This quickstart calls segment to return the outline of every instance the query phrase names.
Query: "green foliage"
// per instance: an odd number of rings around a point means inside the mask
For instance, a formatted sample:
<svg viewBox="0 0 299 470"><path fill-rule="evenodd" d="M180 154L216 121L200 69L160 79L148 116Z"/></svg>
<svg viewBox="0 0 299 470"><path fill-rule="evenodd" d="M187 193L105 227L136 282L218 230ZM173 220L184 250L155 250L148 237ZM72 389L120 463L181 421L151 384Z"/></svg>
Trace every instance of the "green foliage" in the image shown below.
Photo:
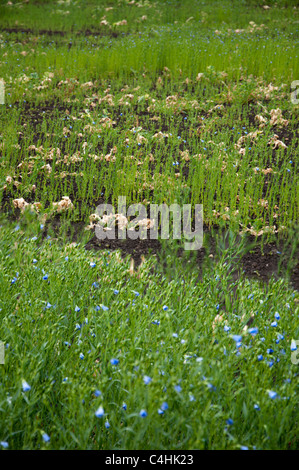
<svg viewBox="0 0 299 470"><path fill-rule="evenodd" d="M0 1L0 77L5 81L5 104L0 106L0 204L2 216L0 231L0 338L5 348L5 363L0 365L0 446L15 449L236 449L298 449L298 423L297 388L298 366L292 361L291 340L298 340L298 293L287 283L298 249L298 105L291 103L291 83L299 77L298 44L298 12L295 1L267 1L268 10L262 1L108 1ZM126 196L128 203L203 204L205 224L212 230L225 227L227 236L216 238L216 263L207 255L199 271L197 253L183 252L181 242L164 240L159 256L148 256L137 271L132 272L129 258L122 259L119 252L91 252L84 248L92 233L84 230L99 203L108 202L117 205L118 196ZM271 279L268 285L234 274L241 256L253 248L245 232L262 242L283 240L286 246L280 260L291 254L285 278ZM70 209L59 213L57 205L65 195L71 199ZM27 203L25 211L16 209L16 198ZM104 417L94 415L101 405L104 409ZM204 236L204 248L209 250L209 236ZM141 418L140 410L146 410L148 416Z"/></svg>
<svg viewBox="0 0 299 470"><path fill-rule="evenodd" d="M231 252L238 251L231 240L226 249L220 248L219 264L207 266L200 281L196 267L189 271L180 266L174 254L165 256L162 270L149 258L135 275L130 275L129 258L121 261L116 252L87 253L82 246L62 245L52 238L42 243L38 226L9 224L4 222L1 227L0 306L2 318L0 336L5 345L5 364L0 366L0 437L13 449L195 449L238 449L241 445L253 449L296 448L297 397L296 390L297 366L291 362L290 340L298 337L298 297L283 280L271 281L267 290L256 282L240 279L234 283L230 273ZM94 413L102 405L106 415L98 419ZM245 326L252 316L250 328L259 328L256 336ZM42 442L43 431L51 437L48 443ZM27 391L22 390L22 379L32 388ZM277 399L270 399L268 390L277 392ZM145 419L138 415L143 408L149 413ZM158 414L163 402L167 402L168 409ZM241 343L237 344L232 335L242 335ZM272 326L277 311L280 317L276 327ZM110 364L111 358L120 361L115 365ZM229 418L235 422L230 426L225 422ZM105 428L106 419L110 424L110 429ZM147 385L145 376L152 379ZM216 315L223 317L217 322ZM263 361L257 360L262 353Z"/></svg>

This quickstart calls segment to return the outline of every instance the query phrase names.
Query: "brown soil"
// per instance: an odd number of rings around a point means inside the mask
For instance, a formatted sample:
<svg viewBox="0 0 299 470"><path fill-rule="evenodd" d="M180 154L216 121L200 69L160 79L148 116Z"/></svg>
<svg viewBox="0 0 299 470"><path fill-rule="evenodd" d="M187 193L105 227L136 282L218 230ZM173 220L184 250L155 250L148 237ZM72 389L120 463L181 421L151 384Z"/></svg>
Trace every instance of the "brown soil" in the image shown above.
<svg viewBox="0 0 299 470"><path fill-rule="evenodd" d="M290 250L284 247L282 243L278 244L270 243L263 246L254 242L254 237L247 237L248 243L256 244L250 251L235 259L231 270L234 279L238 279L243 270L245 277L258 279L266 284L272 276L276 279L283 276L284 278L289 268L288 276L291 284L295 289L299 290L299 253L297 248L295 256L291 259L289 257ZM86 244L85 248L89 250L121 250L123 256L130 256L134 260L136 267L140 264L142 255L152 254L156 255L158 260L163 263L163 249L160 241L147 239L148 240L120 240L116 239L112 240L100 240L94 235L90 241ZM210 263L217 262L219 258L219 252L216 239L211 233L209 227L204 226L204 239L208 240L207 245L195 252L196 262L201 277L206 263ZM188 256L183 248L179 248L177 254L180 257Z"/></svg>

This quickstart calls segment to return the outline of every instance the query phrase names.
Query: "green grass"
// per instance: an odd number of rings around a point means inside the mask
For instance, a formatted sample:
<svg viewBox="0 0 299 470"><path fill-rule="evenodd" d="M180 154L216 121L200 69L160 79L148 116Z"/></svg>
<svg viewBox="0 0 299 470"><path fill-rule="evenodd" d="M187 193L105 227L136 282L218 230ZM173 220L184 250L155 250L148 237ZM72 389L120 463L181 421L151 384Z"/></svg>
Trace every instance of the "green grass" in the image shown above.
<svg viewBox="0 0 299 470"><path fill-rule="evenodd" d="M267 2L271 9L262 9L262 2L171 1L49 2L44 1L14 2L0 1L0 77L5 81L5 104L0 106L0 339L5 345L5 364L0 365L0 442L12 449L235 449L298 449L297 365L292 362L291 340L298 340L298 292L291 287L287 277L271 278L268 284L231 274L239 255L249 250L248 239L237 235L247 232L261 242L286 242L294 258L298 241L298 105L291 103L291 83L298 78L298 12L295 1ZM192 255L178 256L176 243L164 242L160 256L149 255L134 272L129 258L123 259L119 252L87 251L84 247L94 233L84 230L100 201L117 204L118 196L126 196L128 203L203 204L205 225L230 231L229 246L219 243L217 263L206 257L201 276ZM61 215L51 206L68 195L74 206ZM22 213L14 207L16 198L23 198L30 206ZM105 415L98 419L94 413L103 405ZM22 388L23 379L30 385L30 391ZM232 336L243 335L239 345ZM43 432L50 436L49 442L43 441ZM160 410L165 401L169 409ZM256 336L249 328L258 328Z"/></svg>
<svg viewBox="0 0 299 470"><path fill-rule="evenodd" d="M94 80L90 89L81 83L50 78L51 82L46 82L35 76L29 76L25 93L27 99L0 107L3 122L2 145L3 162L0 169L1 193L7 211L11 211L12 201L8 204L7 193L15 197L22 197L28 202L41 202L43 207L67 194L76 206L70 218L87 221L104 193L106 200L117 201L118 195L126 195L129 203L146 201L203 204L206 223L223 223L258 232L266 227L270 227L270 233L292 227L298 219L298 195L297 122L298 108L286 100L288 95L285 88L278 85L276 92L270 92L270 99L266 99L269 87L262 81L258 86L250 78L234 84L209 68L200 81L175 81L170 73L164 71L160 82L149 79L124 81ZM281 109L283 117L288 119L288 125L274 126L271 122L271 111ZM285 148L270 149L274 134L284 140ZM267 122L263 128L258 127L255 115L262 115ZM42 100L37 90L41 83L48 84ZM8 93L22 93L12 86L7 86ZM38 102L31 101L37 94ZM74 98L63 99L71 94Z"/></svg>
<svg viewBox="0 0 299 470"><path fill-rule="evenodd" d="M178 264L175 271L171 270L171 259L166 258L168 268L163 274L151 260L145 261L137 275L129 275L129 259L122 261L116 252L104 252L98 256L86 252L82 246L62 245L53 240L40 243L39 227L32 224L27 228L3 224L1 228L1 337L5 344L5 365L1 367L0 403L2 416L0 431L1 439L16 449L44 448L69 449L237 449L241 446L260 449L296 448L297 406L296 382L297 366L291 362L290 340L298 337L298 298L283 280L271 282L266 290L257 283L242 279L233 284L228 271L233 247L222 253L218 266L206 270L202 281L198 284L196 272L188 271ZM252 315L258 332L254 337L244 327ZM98 419L94 414L101 404L106 416ZM162 416L157 413L164 401L169 407ZM41 432L45 432L52 438L46 445L42 439ZM22 389L23 378L32 388L25 393ZM243 335L238 350L233 335ZM145 419L138 415L143 408L149 413ZM274 400L269 397L268 390L278 393ZM231 427L225 424L229 417L235 422ZM223 321L215 322L216 315L223 315ZM145 375L152 379L148 385L144 383ZM116 365L110 364L113 357L120 362ZM280 317L275 328L275 311ZM97 397L93 394L97 389L102 393ZM112 427L105 429L107 419ZM224 332L224 324L232 329ZM181 385L181 392L174 388Z"/></svg>

